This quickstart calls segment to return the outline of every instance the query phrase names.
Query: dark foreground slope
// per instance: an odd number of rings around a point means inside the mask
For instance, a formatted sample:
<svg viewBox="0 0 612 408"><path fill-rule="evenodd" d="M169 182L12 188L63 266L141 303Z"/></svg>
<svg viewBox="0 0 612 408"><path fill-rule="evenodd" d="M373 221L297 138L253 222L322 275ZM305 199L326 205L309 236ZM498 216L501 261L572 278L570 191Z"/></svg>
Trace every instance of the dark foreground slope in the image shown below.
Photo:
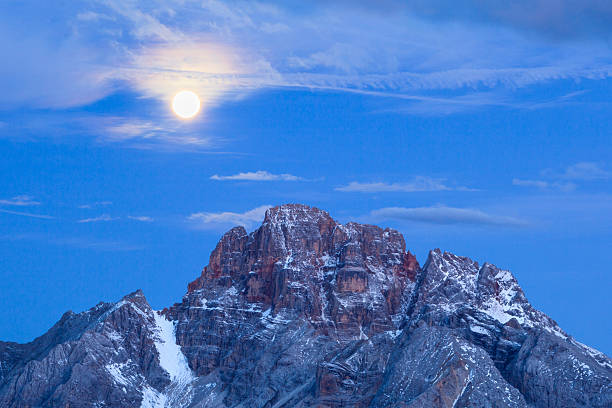
<svg viewBox="0 0 612 408"><path fill-rule="evenodd" d="M469 259L433 250L422 268L406 249L403 237L396 231L357 223L338 224L326 212L302 205L285 205L268 210L262 226L249 235L241 226L224 234L199 278L190 284L182 302L160 312L153 311L139 290L115 304L101 304L81 314L68 313L47 333L29 344L0 343L0 407L449 407L612 407L612 361L601 353L577 342L561 330L554 321L531 306L512 274L487 263L481 266Z"/></svg>

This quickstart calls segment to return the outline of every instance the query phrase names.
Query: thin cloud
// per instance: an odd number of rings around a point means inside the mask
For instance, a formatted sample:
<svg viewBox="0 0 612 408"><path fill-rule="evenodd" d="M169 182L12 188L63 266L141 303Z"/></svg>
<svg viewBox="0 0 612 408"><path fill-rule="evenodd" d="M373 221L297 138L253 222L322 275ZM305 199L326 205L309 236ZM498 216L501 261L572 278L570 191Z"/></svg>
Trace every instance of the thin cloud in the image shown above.
<svg viewBox="0 0 612 408"><path fill-rule="evenodd" d="M402 2L391 0L395 7L406 8L413 12L428 18L476 23L481 22L492 24L503 24L519 30L525 30L556 39L572 39L582 37L596 37L605 36L612 31L612 5L606 0L583 0L579 1L569 0L516 0L511 3L496 1L485 2L438 0Z"/></svg>
<svg viewBox="0 0 612 408"><path fill-rule="evenodd" d="M273 174L267 171L260 170L253 172L243 172L233 175L225 176L221 176L216 174L210 177L211 180L226 181L224 180L243 181L300 181L305 179L291 174L282 173L284 174Z"/></svg>
<svg viewBox="0 0 612 408"><path fill-rule="evenodd" d="M536 180L522 179L514 178L512 182L513 185L523 187L530 187L537 188L543 190L552 190L567 191L565 192L576 190L576 184L569 182L561 182L559 181L553 182L541 180Z"/></svg>
<svg viewBox="0 0 612 408"><path fill-rule="evenodd" d="M90 204L86 204L80 205L77 207L80 209L90 209L98 207L108 206L112 205L112 202L110 201L98 201L100 202L95 202Z"/></svg>
<svg viewBox="0 0 612 408"><path fill-rule="evenodd" d="M546 179L524 179L514 178L512 184L516 186L537 188L543 190L574 191L577 187L577 183L582 182L607 180L612 178L612 172L605 169L598 163L590 162L580 162L570 166L561 172L556 172L550 169L547 169L541 172L541 176Z"/></svg>
<svg viewBox="0 0 612 408"><path fill-rule="evenodd" d="M46 234L32 233L26 233L24 234L0 235L0 240L11 241L33 241L65 247L70 247L80 249L103 251L130 251L143 250L145 247L141 245L136 245L119 241L100 241L85 237L58 237Z"/></svg>
<svg viewBox="0 0 612 408"><path fill-rule="evenodd" d="M151 217L147 216L129 216L126 218L133 220L143 222L152 222L155 220Z"/></svg>
<svg viewBox="0 0 612 408"><path fill-rule="evenodd" d="M512 182L513 185L527 187L533 187L542 188L540 189L548 188L550 183L540 180L530 180L514 178Z"/></svg>
<svg viewBox="0 0 612 408"><path fill-rule="evenodd" d="M55 219L55 217L47 215L37 214L22 212L0 209L0 212L8 214L22 216L34 218L45 219Z"/></svg>
<svg viewBox="0 0 612 408"><path fill-rule="evenodd" d="M34 200L33 197L26 195L19 195L13 197L9 199L0 199L0 205L19 206L36 206L42 204L39 202Z"/></svg>
<svg viewBox="0 0 612 408"><path fill-rule="evenodd" d="M157 116L151 120L146 120L109 114L69 113L65 111L43 112L24 112L24 118L23 123L11 123L6 131L0 127L0 137L16 138L15 134L35 138L44 133L49 137L57 136L67 139L75 139L85 134L89 135L100 144L112 144L127 148L143 150L224 153L210 150L216 148L224 142L226 138L204 134L194 126L196 119L190 123L179 122L175 118L156 112ZM146 100L140 104L148 104L147 111L159 108L158 101Z"/></svg>
<svg viewBox="0 0 612 408"><path fill-rule="evenodd" d="M392 183L379 182L367 183L354 181L345 186L335 188L336 191L349 192L373 193L384 192L422 192L445 191L449 191L453 190L460 191L472 191L474 190L466 187L452 187L448 186L444 183L445 179L440 179L420 176L414 178L412 182Z"/></svg>
<svg viewBox="0 0 612 408"><path fill-rule="evenodd" d="M273 206L269 205L264 205L247 211L243 213L227 212L211 213L213 212L200 212L192 214L186 218L196 227L204 229L216 229L231 226L240 225L246 228L250 228L254 225L263 221L266 211Z"/></svg>
<svg viewBox="0 0 612 408"><path fill-rule="evenodd" d="M592 162L580 162L568 167L565 171L560 177L564 179L573 180L583 180L587 181L594 180L603 180L608 179L612 177L612 172L606 170L602 168L599 164Z"/></svg>
<svg viewBox="0 0 612 408"><path fill-rule="evenodd" d="M115 217L111 217L110 215L106 214L102 214L102 215L95 217L87 218L78 220L77 222L80 223L105 222L112 221L119 219Z"/></svg>
<svg viewBox="0 0 612 408"><path fill-rule="evenodd" d="M432 206L430 207L418 207L414 208L396 207L388 207L372 211L370 215L376 219L410 221L433 224L448 225L454 224L461 225L504 226L524 226L528 224L526 221L514 217L492 214L477 209L440 206Z"/></svg>
<svg viewBox="0 0 612 408"><path fill-rule="evenodd" d="M62 238L51 241L52 244L63 246L68 246L80 249L86 249L90 250L119 252L128 251L136 251L145 249L144 245L136 245L119 241L97 241L86 238Z"/></svg>
<svg viewBox="0 0 612 408"><path fill-rule="evenodd" d="M174 150L199 150L212 148L215 144L221 142L220 137L214 140L209 136L196 133L184 124L175 120L144 120L129 118L111 116L99 119L98 128L102 130L99 135L99 139L104 142L119 143L128 147L147 150L153 149L158 150L165 146L174 146Z"/></svg>
<svg viewBox="0 0 612 408"><path fill-rule="evenodd" d="M43 17L49 14L37 6L30 16L34 27L44 26L46 30L23 30L14 16L23 11L16 7L7 9L2 22L6 28L0 42L9 45L21 41L25 47L5 47L10 53L2 70L2 85L9 90L0 96L0 104L51 107L79 106L100 99L127 85L143 95L157 98L165 103L177 88L190 88L202 96L204 108L212 107L225 98L234 98L256 90L282 87L365 92L418 98L427 97L422 91L455 90L467 96L483 88L499 87L508 89L546 82L582 78L601 80L612 76L608 45L598 38L578 44L529 35L530 31L555 32L548 24L575 33L594 28L609 34L612 8L600 0L571 1L562 0L553 5L555 12L551 14L549 0L521 1L510 8L498 2L492 5L470 2L459 7L450 7L447 0L428 2L387 2L358 7L352 2L311 2L306 7L309 18L287 5L255 2L180 2L169 6L141 1L98 0L76 5L53 6L53 12L60 17L49 24ZM145 121L115 129L130 134L150 134L167 127ZM185 18L203 23L185 29ZM468 98L459 102L478 105L481 101ZM499 21L514 28L499 27ZM32 50L41 58L31 58Z"/></svg>
<svg viewBox="0 0 612 408"><path fill-rule="evenodd" d="M380 109L373 113L390 113L409 114L423 116L442 116L465 112L473 112L484 107L493 107L511 109L533 110L566 106L581 103L577 98L589 92L584 90L566 93L556 96L541 99L533 97L533 100L521 101L515 99L505 90L491 90L484 92L475 92L463 95L443 97L439 96L433 97L399 94L361 91L357 93L405 100L407 105L400 103L390 108Z"/></svg>

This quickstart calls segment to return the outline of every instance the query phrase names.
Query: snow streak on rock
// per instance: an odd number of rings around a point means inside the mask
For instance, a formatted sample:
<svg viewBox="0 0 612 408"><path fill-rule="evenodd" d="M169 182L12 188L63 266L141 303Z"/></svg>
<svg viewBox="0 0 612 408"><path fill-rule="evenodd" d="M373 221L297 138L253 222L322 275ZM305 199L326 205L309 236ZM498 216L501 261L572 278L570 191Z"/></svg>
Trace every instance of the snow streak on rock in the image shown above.
<svg viewBox="0 0 612 408"><path fill-rule="evenodd" d="M173 382L186 383L192 381L194 377L185 357L180 348L176 343L175 331L175 327L174 323L168 320L162 315L156 311L154 315L156 326L155 346L159 354L160 364L162 368L168 372Z"/></svg>

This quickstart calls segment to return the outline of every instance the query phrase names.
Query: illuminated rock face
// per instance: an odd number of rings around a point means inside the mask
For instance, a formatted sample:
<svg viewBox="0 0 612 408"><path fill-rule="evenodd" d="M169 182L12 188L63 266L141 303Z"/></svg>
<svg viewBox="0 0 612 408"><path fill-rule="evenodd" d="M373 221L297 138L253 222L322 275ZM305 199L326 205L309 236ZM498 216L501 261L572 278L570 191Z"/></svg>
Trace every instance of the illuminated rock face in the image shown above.
<svg viewBox="0 0 612 408"><path fill-rule="evenodd" d="M67 313L47 334L26 345L0 342L0 406L145 407L606 407L612 406L612 363L608 357L573 340L544 314L532 308L511 272L437 250L431 251L422 269L397 231L356 223L340 224L323 211L303 205L285 205L268 210L262 225L249 235L242 227L233 228L221 238L201 276L191 283L182 301L158 313L150 308L141 292L132 293L116 304L103 304L78 315Z"/></svg>

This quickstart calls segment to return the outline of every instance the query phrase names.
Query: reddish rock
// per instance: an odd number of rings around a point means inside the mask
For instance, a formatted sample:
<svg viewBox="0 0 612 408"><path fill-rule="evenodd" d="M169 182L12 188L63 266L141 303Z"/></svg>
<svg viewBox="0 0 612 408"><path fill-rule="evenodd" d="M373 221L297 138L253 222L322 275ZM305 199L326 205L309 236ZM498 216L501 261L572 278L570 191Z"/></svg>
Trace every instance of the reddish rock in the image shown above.
<svg viewBox="0 0 612 408"><path fill-rule="evenodd" d="M340 292L353 292L355 293L364 292L367 290L368 278L367 273L365 270L358 268L341 268L337 273L337 290Z"/></svg>
<svg viewBox="0 0 612 408"><path fill-rule="evenodd" d="M224 363L222 359L235 345L230 336L238 324L258 325L262 314L268 310L274 315L302 316L316 331L335 337L340 341L347 341L387 331L394 332L401 312L402 299L414 284L418 263L413 255L406 251L403 236L394 230L355 223L339 224L324 211L303 205L291 204L268 209L261 227L249 234L241 227L233 228L223 236L210 257L209 265L205 267L200 277L190 284L183 302L170 308L168 315L178 321L177 336L196 372L203 375Z"/></svg>
<svg viewBox="0 0 612 408"><path fill-rule="evenodd" d="M417 273L421 269L417 259L415 255L414 255L408 250L404 256L403 269L406 273L408 278L413 282L416 280Z"/></svg>

